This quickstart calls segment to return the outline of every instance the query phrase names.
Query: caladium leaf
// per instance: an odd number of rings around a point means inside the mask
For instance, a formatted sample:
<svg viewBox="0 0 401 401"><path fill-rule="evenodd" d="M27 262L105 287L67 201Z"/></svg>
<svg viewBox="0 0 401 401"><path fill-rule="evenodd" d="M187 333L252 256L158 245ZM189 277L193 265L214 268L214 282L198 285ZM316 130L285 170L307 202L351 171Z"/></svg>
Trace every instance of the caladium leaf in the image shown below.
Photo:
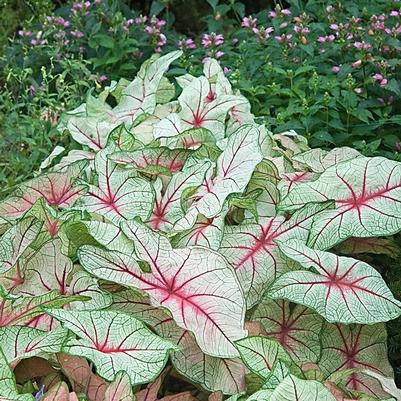
<svg viewBox="0 0 401 401"><path fill-rule="evenodd" d="M0 298L0 327L18 325L30 325L34 328L39 318L44 315L43 307L60 308L69 303L74 301L85 300L85 297L77 296L61 296L56 290L39 296L29 297L19 297L15 299Z"/></svg>
<svg viewBox="0 0 401 401"><path fill-rule="evenodd" d="M13 293L32 296L45 294L53 290L57 290L62 295L67 294L67 279L69 274L72 270L72 261L61 253L61 243L60 239L55 239L45 243L42 247L26 256L26 260L22 264L22 275L20 282L14 283Z"/></svg>
<svg viewBox="0 0 401 401"><path fill-rule="evenodd" d="M271 394L268 401L336 401L336 399L322 383L312 380L303 380L292 375L290 375L284 379Z"/></svg>
<svg viewBox="0 0 401 401"><path fill-rule="evenodd" d="M19 394L17 390L15 378L3 353L2 349L0 347L0 399L3 401L34 401L34 397L29 394Z"/></svg>
<svg viewBox="0 0 401 401"><path fill-rule="evenodd" d="M216 138L214 136L209 130L202 128L194 128L185 131L178 135L170 138L162 138L160 142L170 149L177 149L183 148L192 150L199 149L202 145L215 146L216 142Z"/></svg>
<svg viewBox="0 0 401 401"><path fill-rule="evenodd" d="M150 218L148 222L153 229L163 230L165 231L172 228L174 223L184 215L184 212L181 204L184 193L201 185L207 173L210 169L212 165L211 161L206 160L198 163L192 163L184 167L182 171L174 175L168 185L163 195L159 192L156 196L155 205Z"/></svg>
<svg viewBox="0 0 401 401"><path fill-rule="evenodd" d="M368 369L364 369L363 373L374 378L378 380L382 387L384 391L394 397L395 397L396 401L401 401L401 391L397 386L393 378L386 377L378 373Z"/></svg>
<svg viewBox="0 0 401 401"><path fill-rule="evenodd" d="M381 276L374 268L363 262L350 258L338 256L328 252L312 250L299 240L293 240L279 243L280 250L288 257L296 261L306 268L313 268L314 271L297 271L285 273L269 288L268 295L273 298L284 298L294 302L302 304L315 310L330 322L351 323L364 323L369 324L388 321L401 315L401 303L394 298Z"/></svg>
<svg viewBox="0 0 401 401"><path fill-rule="evenodd" d="M145 180L135 176L135 171L127 171L108 159L108 155L115 152L114 146L110 145L109 147L97 153L95 161L95 168L98 174L98 186L90 185L87 193L82 199L83 207L88 211L97 213L118 224L120 222L126 219L132 219L138 216L146 220L149 216L153 205L154 193L151 184Z"/></svg>
<svg viewBox="0 0 401 401"><path fill-rule="evenodd" d="M371 237L387 235L391 235L401 230L401 188L401 164L381 157L370 158L359 157L331 167L324 171L316 181L298 184L283 200L280 205L283 209L294 210L309 202L323 202L329 199L336 201L336 209L332 211L325 211L316 218L312 227L309 244L317 249L327 249L350 237Z"/></svg>
<svg viewBox="0 0 401 401"><path fill-rule="evenodd" d="M93 247L84 247L80 250L79 255L82 266L91 273L101 278L128 286L139 288L149 294L153 304L163 306L170 310L177 324L181 327L194 333L198 343L203 351L213 356L224 357L236 357L237 353L232 343L236 339L244 337L247 333L243 328L245 313L242 293L234 273L220 254L206 248L192 247L173 250L166 237L157 234L138 222L127 222L122 225L123 230L128 237L134 240L137 258L150 264L151 273L143 273L131 256L104 251Z"/></svg>
<svg viewBox="0 0 401 401"><path fill-rule="evenodd" d="M252 175L254 168L263 158L259 145L259 137L260 133L256 125L245 125L239 129L229 137L227 147L218 159L216 175L210 182L206 181L201 189L196 195L198 199L192 204L184 217L176 223L175 228L177 230L189 229L194 225L199 213L208 218L212 218L221 212L225 199L232 193L240 193L244 191Z"/></svg>
<svg viewBox="0 0 401 401"><path fill-rule="evenodd" d="M154 328L159 335L171 341L180 348L171 355L171 360L175 368L179 373L193 382L198 383L208 391L213 391L220 390L225 394L235 394L240 393L245 390L245 368L240 359L226 359L213 357L202 352L191 333L178 327L175 323L173 318L164 310L151 305L148 297L135 290L128 289L114 294L114 302L111 308L123 311L138 317Z"/></svg>
<svg viewBox="0 0 401 401"><path fill-rule="evenodd" d="M306 363L311 362L317 362L320 356L320 332L322 328L323 320L318 314L300 304L291 309L289 302L282 300L263 299L252 314L252 319L262 322L267 335L275 338L288 352L295 361Z"/></svg>
<svg viewBox="0 0 401 401"><path fill-rule="evenodd" d="M355 368L368 369L383 376L393 378L393 372L387 358L387 348L386 344L387 338L386 332L384 324L368 325L357 325L325 324L321 335L322 345L322 353L319 365L323 371L327 376L331 375L342 370ZM361 391L367 394L375 396L381 399L385 395L379 382L370 376L361 372L352 373L348 378L345 383L348 388L352 390Z"/></svg>
<svg viewBox="0 0 401 401"><path fill-rule="evenodd" d="M33 217L28 217L21 220L4 233L0 240L0 275L11 269L16 263L19 258L36 238L42 227L43 223Z"/></svg>
<svg viewBox="0 0 401 401"><path fill-rule="evenodd" d="M217 139L223 139L225 132L225 120L227 113L232 107L237 106L247 100L240 96L228 95L214 96L210 97L211 94L209 80L205 77L201 76L192 80L183 90L178 99L181 106L181 111L172 117L171 116L159 122L154 132L155 138L175 136L182 132L192 128L206 128L215 135Z"/></svg>
<svg viewBox="0 0 401 401"><path fill-rule="evenodd" d="M158 175L161 174L170 176L182 169L190 153L191 152L184 149L174 149L174 150L164 147L157 147L153 148L145 148L130 152L129 151L117 152L111 155L109 158L118 164L122 164L132 166L139 171L154 175Z"/></svg>
<svg viewBox="0 0 401 401"><path fill-rule="evenodd" d="M344 255L363 254L367 253L376 254L383 254L395 259L400 256L401 251L398 245L394 239L388 238L350 238L342 243L336 246L336 252Z"/></svg>
<svg viewBox="0 0 401 401"><path fill-rule="evenodd" d="M0 215L6 217L15 219L21 216L28 210L29 210L38 199L43 198L51 206L63 208L67 208L73 205L76 200L81 196L84 186L75 184L87 162L77 162L68 167L63 173L49 173L35 178L23 184L8 198L0 203Z"/></svg>
<svg viewBox="0 0 401 401"><path fill-rule="evenodd" d="M46 310L50 314L62 322L64 326L72 331L80 338L76 340L71 338L63 348L63 352L85 357L94 362L100 375L109 381L113 380L117 372L123 369L129 375L133 385L149 382L155 378L163 368L168 358L169 352L176 348L173 344L157 336L147 329L143 323L136 319L125 314L111 311L80 311Z"/></svg>
<svg viewBox="0 0 401 401"><path fill-rule="evenodd" d="M99 119L95 117L69 117L67 124L67 128L73 139L80 144L88 147L94 151L98 151L102 149L106 146L109 134L117 125L116 123L112 123L105 121L99 121Z"/></svg>
<svg viewBox="0 0 401 401"><path fill-rule="evenodd" d="M241 358L250 370L252 372L264 379L267 379L269 375L279 360L291 363L292 361L290 356L280 343L274 339L258 336L252 336L254 337L249 337L236 341L236 346L240 354Z"/></svg>
<svg viewBox="0 0 401 401"><path fill-rule="evenodd" d="M267 287L287 268L289 261L280 251L275 241L296 238L307 241L313 217L331 204L321 205L315 205L311 204L294 214L290 220L286 221L284 217L264 219L257 224L244 224L236 226L226 226L221 246L219 251L223 254L234 268L247 298L247 308L249 309L259 301Z"/></svg>
<svg viewBox="0 0 401 401"><path fill-rule="evenodd" d="M134 401L135 399L129 375L125 371L121 371L116 374L115 378L112 382L107 389L105 394L104 401Z"/></svg>
<svg viewBox="0 0 401 401"><path fill-rule="evenodd" d="M213 218L208 219L201 216L199 216L197 221L191 229L179 233L173 238L172 242L175 247L198 246L204 246L214 250L218 250L220 246L223 237L225 222L225 217L229 209L225 207L219 215Z"/></svg>
<svg viewBox="0 0 401 401"><path fill-rule="evenodd" d="M164 73L165 73L172 62L181 56L182 51L173 51L155 60L150 60L142 66L134 81L127 86L123 91L119 104L112 110L112 117L130 124L141 114L146 113L153 113L156 105L156 96L159 85Z"/></svg>
<svg viewBox="0 0 401 401"><path fill-rule="evenodd" d="M25 326L13 326L11 327L4 327L0 328L0 339L5 357L8 363L12 363L19 360L19 359L33 357L45 353L56 353L60 351L69 336L68 330L60 327L50 332L48 332Z"/></svg>
<svg viewBox="0 0 401 401"><path fill-rule="evenodd" d="M74 401L74 397L70 397L70 392L66 383L64 382L59 382L49 389L40 399L42 401Z"/></svg>
<svg viewBox="0 0 401 401"><path fill-rule="evenodd" d="M346 147L336 148L328 152L321 149L313 149L293 156L292 160L303 164L307 166L312 172L321 173L329 167L333 166L341 162L353 159L362 155L358 151L352 148Z"/></svg>

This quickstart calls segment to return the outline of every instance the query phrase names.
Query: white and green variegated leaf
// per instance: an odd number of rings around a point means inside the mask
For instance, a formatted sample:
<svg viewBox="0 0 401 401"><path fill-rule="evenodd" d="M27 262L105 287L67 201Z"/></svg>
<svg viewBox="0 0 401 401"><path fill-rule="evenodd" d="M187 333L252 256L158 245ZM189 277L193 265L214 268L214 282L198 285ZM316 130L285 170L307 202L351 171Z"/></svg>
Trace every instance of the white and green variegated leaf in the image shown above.
<svg viewBox="0 0 401 401"><path fill-rule="evenodd" d="M199 162L190 161L183 169L172 177L163 194L161 194L162 188L158 188L154 207L148 223L153 229L165 231L172 228L175 222L184 216L184 211L182 205L182 197L188 192L200 186L204 180L206 175L211 170L212 164L209 160L204 160Z"/></svg>
<svg viewBox="0 0 401 401"><path fill-rule="evenodd" d="M315 310L330 322L348 323L360 323L369 324L388 321L396 318L401 315L401 303L394 298L380 274L368 264L348 257L340 257L332 253L310 249L298 239L279 243L280 250L288 257L299 263L310 271L301 270L285 273L269 288L268 295L273 298L284 298L293 302L302 304Z"/></svg>
<svg viewBox="0 0 401 401"><path fill-rule="evenodd" d="M284 379L270 395L268 399L270 401L336 401L336 399L332 393L320 382L312 380L302 380L293 375L289 375Z"/></svg>
<svg viewBox="0 0 401 401"><path fill-rule="evenodd" d="M21 256L33 241L34 241L41 230L43 223L33 217L28 217L23 219L6 231L0 239L0 274L3 274L11 269L16 263Z"/></svg>
<svg viewBox="0 0 401 401"><path fill-rule="evenodd" d="M183 230L191 228L194 225L199 213L208 218L212 218L221 212L225 201L230 194L235 193L242 193L245 189L250 179L257 164L263 159L259 145L259 137L260 133L256 125L244 125L229 137L227 147L217 160L217 168L215 177L211 177L203 183L202 187L196 194L197 200L192 204L183 218L178 221L175 225L175 230Z"/></svg>
<svg viewBox="0 0 401 401"><path fill-rule="evenodd" d="M164 73L166 72L172 62L181 56L182 51L174 51L156 59L150 60L142 66L135 79L122 91L122 95L119 104L114 108L110 114L112 119L117 119L131 125L139 115L145 113L151 114L155 109L158 89Z"/></svg>
<svg viewBox="0 0 401 401"><path fill-rule="evenodd" d="M35 401L34 397L30 394L19 394L17 389L16 382L15 378L11 369L5 357L1 348L0 349L0 399L3 401Z"/></svg>
<svg viewBox="0 0 401 401"><path fill-rule="evenodd" d="M323 172L317 180L298 184L280 203L281 208L289 211L299 209L305 204L311 202L324 202L328 200L335 200L336 209L323 212L314 220L308 244L319 249L328 249L349 237L370 237L391 235L401 230L401 163L378 157L372 158L358 157L330 167Z"/></svg>
<svg viewBox="0 0 401 401"><path fill-rule="evenodd" d="M275 300L267 298L261 301L257 306L252 315L252 320L260 321L268 336L272 336L282 345L295 361L302 363L316 363L320 357L320 332L322 328L323 320L319 315L310 309L300 305L291 308L289 302L284 300Z"/></svg>
<svg viewBox="0 0 401 401"><path fill-rule="evenodd" d="M118 124L105 121L101 121L96 117L69 117L67 124L67 129L74 140L80 144L88 147L92 150L96 152L102 149L106 146L109 134Z"/></svg>
<svg viewBox="0 0 401 401"><path fill-rule="evenodd" d="M316 204L311 204L297 212L288 220L281 216L273 218L261 219L258 224L251 223L225 227L223 238L219 251L234 268L245 293L248 309L255 305L262 297L268 286L281 274L289 269L294 263L280 251L275 241L280 240L284 241L294 238L306 241L308 237L313 217L331 204L320 205Z"/></svg>
<svg viewBox="0 0 401 401"><path fill-rule="evenodd" d="M241 96L230 95L223 94L218 97L215 92L211 91L209 82L206 77L203 76L193 79L183 90L178 99L181 106L181 110L176 115L168 117L158 123L158 127L155 130L155 138L166 137L171 137L179 134L184 131L194 128L204 128L209 130L215 135L217 139L223 139L225 132L225 120L227 113L234 107L247 101Z"/></svg>
<svg viewBox="0 0 401 401"><path fill-rule="evenodd" d="M141 289L149 295L153 304L162 306L170 310L177 324L181 327L194 333L198 343L204 352L217 357L237 357L237 352L232 342L245 336L244 323L245 311L242 292L234 273L223 257L216 252L206 248L196 247L173 249L167 238L152 231L140 223L134 221L121 225L125 234L135 242L137 259L149 263L150 273L143 272L136 261L130 256L115 252L109 252L93 247L82 247L79 253L81 264L86 270L95 276L127 286Z"/></svg>
<svg viewBox="0 0 401 401"><path fill-rule="evenodd" d="M330 151L326 151L319 148L310 150L293 156L292 160L301 163L305 165L313 172L317 173L321 173L329 167L333 166L341 162L353 159L362 155L358 151L352 148L346 147L342 147L340 148L336 148Z"/></svg>
<svg viewBox="0 0 401 401"><path fill-rule="evenodd" d="M220 246L224 234L225 218L229 208L225 206L220 214L213 218L208 219L202 216L199 216L197 221L191 229L180 232L173 238L172 242L175 247L198 246L204 246L214 250L218 250Z"/></svg>
<svg viewBox="0 0 401 401"><path fill-rule="evenodd" d="M125 290L113 295L114 301L111 308L124 311L124 312L138 317L154 328L159 335L171 341L180 348L171 355L171 360L175 368L179 373L193 382L198 383L205 389L210 392L217 391L221 391L225 394L236 394L245 390L245 368L242 362L238 358L230 359L217 358L206 354L200 349L191 333L178 327L171 316L163 309L151 305L148 297L134 290Z"/></svg>
<svg viewBox="0 0 401 401"><path fill-rule="evenodd" d="M0 341L6 360L10 363L17 361L20 359L27 358L47 353L55 353L60 352L69 337L69 331L60 327L52 331L48 332L25 326L12 326L10 327L4 327L0 328Z"/></svg>
<svg viewBox="0 0 401 401"><path fill-rule="evenodd" d="M83 311L47 310L49 314L62 322L64 326L76 334L80 338L68 340L63 348L63 352L85 357L92 361L96 366L98 374L108 380L113 380L115 376L120 370L124 370L129 376L133 385L150 382L158 376L166 363L170 352L176 348L172 343L161 338L152 333L142 322L121 312L105 311Z"/></svg>
<svg viewBox="0 0 401 401"><path fill-rule="evenodd" d="M164 175L171 176L182 169L190 153L190 150L180 149L170 149L166 147L159 147L149 148L151 147L132 151L128 151L116 152L109 157L110 159L119 164L131 166L139 171L154 175Z"/></svg>
<svg viewBox="0 0 401 401"><path fill-rule="evenodd" d="M363 370L367 369L379 375L389 378L393 378L393 370L388 360L387 341L386 329L384 324L366 325L354 325L330 324L326 323L321 334L322 348L322 352L319 365L323 372L327 377L339 373L343 370L352 369L361 369L360 372L353 372L345 378L344 384L348 389L361 392L380 399L387 399L388 395L384 392L382 386L378 380L370 375L363 372Z"/></svg>
<svg viewBox="0 0 401 401"><path fill-rule="evenodd" d="M98 152L95 159L95 168L98 175L98 186L89 184L87 193L81 198L82 205L85 210L99 214L117 224L125 220L137 217L144 219L148 218L152 210L154 197L154 191L150 183L144 179L137 177L134 171L125 170L120 166L108 159L108 156L116 151L115 147L111 145L110 146Z"/></svg>
<svg viewBox="0 0 401 401"><path fill-rule="evenodd" d="M236 341L236 346L244 363L246 364L250 371L256 374L262 378L267 379L277 363L280 361L291 363L291 357L279 342L272 338L257 336L252 336Z"/></svg>

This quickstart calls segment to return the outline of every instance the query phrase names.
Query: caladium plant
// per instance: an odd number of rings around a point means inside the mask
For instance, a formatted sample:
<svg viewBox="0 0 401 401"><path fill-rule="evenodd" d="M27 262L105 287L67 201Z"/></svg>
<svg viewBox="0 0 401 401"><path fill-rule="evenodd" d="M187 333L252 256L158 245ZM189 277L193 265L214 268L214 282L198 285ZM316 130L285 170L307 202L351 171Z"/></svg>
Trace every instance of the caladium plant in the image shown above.
<svg viewBox="0 0 401 401"><path fill-rule="evenodd" d="M90 401L171 400L220 400L229 395L231 400L400 400L387 357L385 322L401 316L401 305L386 284L378 255L394 258L400 253L394 235L401 230L401 164L381 158L367 158L350 148L339 148L330 152L308 148L306 139L291 131L275 136L252 115L247 98L234 91L216 60L205 60L204 75L169 78L163 75L180 55L180 51L148 59L133 82L123 88L114 84L97 98L88 95L87 102L64 116L58 128L69 133L79 148L64 156L59 148L45 160L40 173L0 203L0 400L75 400L82 395ZM51 374L21 376L19 367L25 362L44 365Z"/></svg>

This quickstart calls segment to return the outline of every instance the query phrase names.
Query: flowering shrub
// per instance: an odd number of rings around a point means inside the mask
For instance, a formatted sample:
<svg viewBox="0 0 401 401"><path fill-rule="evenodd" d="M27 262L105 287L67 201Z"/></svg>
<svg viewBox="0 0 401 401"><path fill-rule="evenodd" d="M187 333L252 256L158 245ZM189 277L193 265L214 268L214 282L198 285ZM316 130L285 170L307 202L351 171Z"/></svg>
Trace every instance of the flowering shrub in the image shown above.
<svg viewBox="0 0 401 401"><path fill-rule="evenodd" d="M394 256L398 251L392 236L401 230L400 206L401 163L380 157L369 158L350 148L309 149L306 139L292 131L274 135L255 120L246 97L234 91L216 59L205 59L203 76L186 74L175 78L182 91L176 99L174 86L163 74L182 55L178 51L146 61L135 79L124 87L108 88L97 97L89 96L86 102L62 118L58 131L69 133L78 146L66 154L58 146L41 165L43 172L22 185L0 204L0 298L0 398L14 400L77 399L78 394L89 400L133 400L181 398L191 400L222 400L223 394L232 396L231 400L386 400L400 398L387 357L386 322L400 317L401 309L378 270L365 261L367 253Z"/></svg>

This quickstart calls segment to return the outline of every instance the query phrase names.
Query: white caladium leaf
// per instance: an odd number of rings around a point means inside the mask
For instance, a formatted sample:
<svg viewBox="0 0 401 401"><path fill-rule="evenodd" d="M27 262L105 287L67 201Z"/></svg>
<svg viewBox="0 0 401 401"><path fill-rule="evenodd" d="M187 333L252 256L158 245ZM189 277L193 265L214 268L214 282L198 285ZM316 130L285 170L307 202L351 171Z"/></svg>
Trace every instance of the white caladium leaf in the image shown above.
<svg viewBox="0 0 401 401"><path fill-rule="evenodd" d="M68 280L68 275L72 270L72 261L61 253L61 239L55 239L45 243L41 248L27 256L23 264L23 269L22 276L19 283L14 283L13 293L32 296L45 294L52 290L56 290L63 295L67 293Z"/></svg>
<svg viewBox="0 0 401 401"><path fill-rule="evenodd" d="M55 353L60 352L64 344L67 340L69 336L68 330L60 327L50 332L39 330L31 327L21 326L13 326L0 328L0 340L4 354L8 362L11 363L23 358L27 358L46 353Z"/></svg>
<svg viewBox="0 0 401 401"><path fill-rule="evenodd" d="M63 208L71 207L74 203L82 194L84 187L83 185L77 185L76 182L86 164L85 162L79 162L71 165L62 173L49 173L33 179L23 184L8 198L0 203L0 214L6 218L10 218L14 219L19 217L29 210L38 199L43 198L51 206Z"/></svg>
<svg viewBox="0 0 401 401"><path fill-rule="evenodd" d="M227 147L217 160L217 169L215 177L210 180L205 181L201 189L196 195L198 199L191 205L184 218L176 223L175 228L177 230L189 229L194 225L199 213L208 218L212 218L221 212L224 202L231 193L242 193L245 189L252 175L253 171L256 166L263 158L259 145L259 137L260 133L256 125L245 125L232 134L228 140Z"/></svg>
<svg viewBox="0 0 401 401"><path fill-rule="evenodd" d="M170 310L177 324L181 327L194 333L199 345L205 353L220 357L234 357L238 355L232 342L247 335L244 329L244 305L242 293L234 273L220 254L206 248L194 247L173 250L167 238L153 232L145 226L136 222L129 222L122 225L123 230L129 238L134 239L137 258L149 264L152 273L144 273L132 257L121 254L104 251L93 247L84 247L80 250L79 255L82 266L91 273L101 278L128 286L139 288L149 294L153 304L163 306Z"/></svg>
<svg viewBox="0 0 401 401"><path fill-rule="evenodd" d="M382 387L384 391L394 397L395 397L396 401L401 401L401 391L397 386L393 378L386 377L378 373L368 369L363 369L363 373L374 378L378 380Z"/></svg>
<svg viewBox="0 0 401 401"><path fill-rule="evenodd" d="M80 339L69 339L63 348L63 352L86 357L96 365L98 374L111 382L119 370L124 370L129 376L133 385L144 383L154 380L160 373L168 359L169 352L176 348L173 344L153 334L142 322L126 314L110 311L84 311L46 310L51 315L62 322L64 326L76 334Z"/></svg>
<svg viewBox="0 0 401 401"><path fill-rule="evenodd" d="M302 171L303 172L295 172L282 174L282 180L278 183L277 187L280 192L281 199L283 198L294 188L301 183L313 181L316 178L316 174Z"/></svg>
<svg viewBox="0 0 401 401"><path fill-rule="evenodd" d="M275 241L280 240L284 241L293 238L307 241L313 217L328 205L315 205L311 204L294 214L290 220L286 221L284 217L264 219L257 224L244 224L236 226L226 226L221 246L219 251L223 254L234 268L247 298L247 309L251 308L258 302L269 285L284 271L288 269L289 259L283 255Z"/></svg>
<svg viewBox="0 0 401 401"><path fill-rule="evenodd" d="M1 348L0 349L0 399L3 401L35 401L34 397L30 394L19 394L17 389L16 382L15 378L11 369L5 357Z"/></svg>
<svg viewBox="0 0 401 401"><path fill-rule="evenodd" d="M360 323L369 324L388 321L396 318L401 315L401 303L394 298L380 274L368 264L348 257L340 257L332 253L310 249L298 239L279 243L280 249L286 256L298 262L304 267L314 271L297 271L285 273L269 288L268 295L273 298L284 298L294 302L302 304L315 310L330 322L348 323Z"/></svg>
<svg viewBox="0 0 401 401"><path fill-rule="evenodd" d="M115 378L112 382L107 389L105 394L104 401L134 401L135 399L130 378L128 374L124 371L121 371L116 374Z"/></svg>
<svg viewBox="0 0 401 401"><path fill-rule="evenodd" d="M275 165L270 161L264 160L257 165L254 171L247 187L247 194L257 190L262 190L262 192L256 200L256 209L259 218L276 216L277 212L276 207L279 201L280 195L279 191L277 188L277 184L280 179L279 173ZM251 217L248 212L245 217Z"/></svg>
<svg viewBox="0 0 401 401"><path fill-rule="evenodd" d="M162 105L158 104L155 109L152 115L146 115L146 118L140 122L130 129L130 132L134 135L135 139L139 140L142 144L147 145L151 144L154 140L154 128L157 123L163 119L178 111L180 107L178 101L174 101Z"/></svg>
<svg viewBox="0 0 401 401"><path fill-rule="evenodd" d="M126 170L120 166L108 159L108 155L115 152L114 147L110 145L109 147L97 153L95 161L95 168L98 175L98 186L89 185L88 191L82 199L82 203L85 210L99 214L118 224L119 222L137 217L144 219L149 217L153 204L154 192L150 183L143 179L136 176L135 172Z"/></svg>
<svg viewBox="0 0 401 401"><path fill-rule="evenodd" d="M320 357L320 332L322 328L323 320L318 314L303 306L298 305L291 309L288 301L280 300L264 299L257 307L252 315L252 320L260 321L268 336L274 337L288 352L295 361L303 363L317 362Z"/></svg>
<svg viewBox="0 0 401 401"><path fill-rule="evenodd" d="M134 251L134 247L132 241L129 240L122 231L120 227L110 223L106 223L98 221L85 221L81 223L84 224L87 229L89 234L100 244L110 250L116 250L131 255Z"/></svg>
<svg viewBox="0 0 401 401"><path fill-rule="evenodd" d="M336 201L336 209L332 211L326 211L322 213L315 219L312 229L309 244L318 249L327 249L350 237L369 237L391 235L401 230L401 164L381 157L370 158L359 157L331 167L324 171L316 181L298 184L279 205L284 209L293 210L301 207L307 202L323 202L329 199Z"/></svg>
<svg viewBox="0 0 401 401"><path fill-rule="evenodd" d="M28 217L21 220L4 233L0 240L0 275L10 270L29 246L36 238L41 230L43 223L33 217Z"/></svg>
<svg viewBox="0 0 401 401"><path fill-rule="evenodd" d="M199 216L197 221L191 229L178 233L173 240L174 247L199 246L204 246L217 251L220 247L223 236L225 223L225 217L228 211L226 206L218 216L209 219L202 216Z"/></svg>
<svg viewBox="0 0 401 401"><path fill-rule="evenodd" d="M56 166L54 166L53 170L58 172L63 171L69 167L72 164L78 161L86 161L88 164L88 168L93 169L94 165L95 153L90 151L73 149L65 156L64 156Z"/></svg>
<svg viewBox="0 0 401 401"><path fill-rule="evenodd" d="M197 344L193 336L189 331L179 328L175 323L173 318L163 309L151 305L148 297L135 290L128 289L113 295L114 301L112 308L123 311L139 318L147 323L154 328L159 335L171 341L180 348L171 355L171 360L175 368L179 373L193 382L198 383L208 391L221 391L225 394L236 394L245 391L245 368L240 359L228 359L218 358L205 354Z"/></svg>
<svg viewBox="0 0 401 401"><path fill-rule="evenodd" d="M201 145L205 145L210 147L215 146L216 142L216 138L214 136L209 130L202 128L194 128L185 131L182 133L176 136L168 138L162 138L161 141L162 144L171 149L180 149L182 148L191 150L200 149Z"/></svg>
<svg viewBox="0 0 401 401"><path fill-rule="evenodd" d="M166 147L155 147L153 148L145 148L129 152L130 151L117 152L109 156L109 158L119 164L128 165L133 167L139 171L154 175L166 175L170 176L179 171L184 167L185 162L191 152L184 149L170 149Z"/></svg>
<svg viewBox="0 0 401 401"><path fill-rule="evenodd" d="M321 149L313 149L293 156L292 160L301 163L305 165L313 172L317 173L321 173L329 167L333 166L341 162L353 159L362 155L358 151L352 148L346 147L336 148L330 151L329 152Z"/></svg>
<svg viewBox="0 0 401 401"><path fill-rule="evenodd" d="M65 148L57 145L52 151L47 158L43 160L41 164L40 163L39 171L41 171L49 167L54 159L65 151Z"/></svg>
<svg viewBox="0 0 401 401"><path fill-rule="evenodd" d="M67 128L74 140L82 145L87 146L94 151L98 151L102 149L106 146L109 134L118 124L105 121L99 121L99 119L95 117L72 117L68 119Z"/></svg>
<svg viewBox="0 0 401 401"><path fill-rule="evenodd" d="M172 62L181 56L182 51L173 51L155 60L150 60L142 66L134 81L127 86L123 91L119 104L112 110L112 118L131 124L140 114L147 113L152 114L156 106L156 96L159 85L164 73L166 72Z"/></svg>
<svg viewBox="0 0 401 401"><path fill-rule="evenodd" d="M200 186L204 180L205 176L212 167L212 163L208 160L197 163L192 163L184 167L184 169L172 177L163 195L159 192L156 196L155 205L150 218L148 222L151 227L156 230L163 230L165 231L172 228L174 223L179 219L183 217L184 213L181 203L184 193L192 189Z"/></svg>
<svg viewBox="0 0 401 401"><path fill-rule="evenodd" d="M322 353L319 365L324 373L328 376L346 369L352 369L356 368L367 369L389 378L393 378L393 371L387 359L387 348L386 344L387 340L386 330L384 324L368 325L357 325L325 324L321 335L322 345ZM349 389L363 392L381 399L386 396L380 384L377 380L361 371L352 373L346 380L345 384Z"/></svg>
<svg viewBox="0 0 401 401"><path fill-rule="evenodd" d="M85 298L74 296L62 296L56 291L52 291L40 296L28 297L21 297L14 299L0 298L0 327L18 325L29 325L33 327L38 327L38 322L44 314L43 309L46 307L59 308L71 302L82 300Z"/></svg>
<svg viewBox="0 0 401 401"><path fill-rule="evenodd" d="M97 279L91 276L84 271L78 271L72 275L68 288L68 293L72 295L88 297L91 298L83 301L78 300L71 303L70 308L78 310L97 310L107 308L112 302L112 296L100 288Z"/></svg>
<svg viewBox="0 0 401 401"><path fill-rule="evenodd" d="M236 346L240 354L241 358L247 366L249 370L264 379L267 379L275 366L280 360L286 362L291 363L292 361L291 357L279 342L274 339L258 336L252 336L236 341Z"/></svg>
<svg viewBox="0 0 401 401"><path fill-rule="evenodd" d="M292 375L290 375L284 379L271 394L268 400L271 401L336 401L336 399L332 393L320 382L313 380L303 380Z"/></svg>
<svg viewBox="0 0 401 401"><path fill-rule="evenodd" d="M156 138L173 136L192 128L205 128L212 132L218 139L223 139L225 132L225 119L228 112L232 107L237 106L247 100L240 96L230 95L215 96L211 93L209 81L206 77L201 76L192 80L183 90L178 99L181 106L181 111L172 118L158 123L158 128L154 132Z"/></svg>

